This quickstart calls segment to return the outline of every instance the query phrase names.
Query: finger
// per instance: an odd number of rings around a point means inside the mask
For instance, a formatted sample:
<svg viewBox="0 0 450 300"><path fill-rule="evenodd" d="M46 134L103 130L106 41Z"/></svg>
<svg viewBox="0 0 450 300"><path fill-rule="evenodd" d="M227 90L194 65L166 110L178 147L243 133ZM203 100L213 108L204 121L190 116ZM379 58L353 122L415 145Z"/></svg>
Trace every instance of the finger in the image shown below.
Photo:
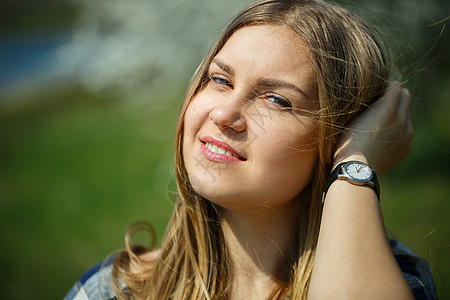
<svg viewBox="0 0 450 300"><path fill-rule="evenodd" d="M372 104L373 109L379 109L395 111L401 98L402 88L401 89L401 84L397 81L391 81L384 92L383 96Z"/></svg>
<svg viewBox="0 0 450 300"><path fill-rule="evenodd" d="M403 88L401 94L400 100L398 104L398 112L400 115L404 115L406 116L410 110L411 100L409 89Z"/></svg>
<svg viewBox="0 0 450 300"><path fill-rule="evenodd" d="M409 136L409 137L411 141L414 135L414 129L412 119L411 113L409 110L408 114L407 127L407 133Z"/></svg>
<svg viewBox="0 0 450 300"><path fill-rule="evenodd" d="M411 153L412 149L412 141L414 134L413 124L411 118L411 114L409 111L408 116L408 117L405 134L406 143L404 148L405 154L404 152L404 157L408 156Z"/></svg>

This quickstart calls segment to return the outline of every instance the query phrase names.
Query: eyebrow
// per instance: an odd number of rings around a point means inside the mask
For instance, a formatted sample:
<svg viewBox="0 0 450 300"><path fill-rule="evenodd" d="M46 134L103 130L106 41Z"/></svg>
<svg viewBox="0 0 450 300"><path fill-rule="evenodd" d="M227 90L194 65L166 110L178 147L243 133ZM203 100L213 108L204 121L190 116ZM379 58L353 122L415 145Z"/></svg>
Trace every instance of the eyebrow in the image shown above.
<svg viewBox="0 0 450 300"><path fill-rule="evenodd" d="M260 78L257 82L258 87L259 86L268 87L276 87L287 88L295 91L301 94L307 98L307 99L311 99L310 98L306 92L305 92L299 87L289 82L283 80L272 78ZM212 63L216 64L218 67L227 73L233 76L235 75L235 72L233 68L221 60L217 58L212 59Z"/></svg>
<svg viewBox="0 0 450 300"><path fill-rule="evenodd" d="M235 74L234 69L221 60L217 58L214 58L212 61L212 63L216 64L219 68L231 75L234 76Z"/></svg>
<svg viewBox="0 0 450 300"><path fill-rule="evenodd" d="M286 81L272 78L262 78L257 81L257 85L259 86L270 87L278 87L292 89L306 97L307 99L311 99L310 98L302 89L295 85Z"/></svg>

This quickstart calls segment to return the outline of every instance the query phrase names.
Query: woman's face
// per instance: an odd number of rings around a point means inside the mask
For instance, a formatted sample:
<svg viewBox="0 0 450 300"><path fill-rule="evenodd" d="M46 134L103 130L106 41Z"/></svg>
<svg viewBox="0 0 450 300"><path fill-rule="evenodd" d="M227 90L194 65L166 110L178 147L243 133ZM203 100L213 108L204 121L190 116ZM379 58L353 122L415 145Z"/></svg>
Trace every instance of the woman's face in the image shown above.
<svg viewBox="0 0 450 300"><path fill-rule="evenodd" d="M208 70L209 82L192 100L186 111L184 125L183 155L191 183L198 193L216 204L231 209L251 210L263 206L274 208L287 203L298 195L311 180L317 158L317 123L311 114L304 113L314 111L317 101L317 90L310 53L302 39L285 26L256 25L242 28L233 34L213 60Z"/></svg>

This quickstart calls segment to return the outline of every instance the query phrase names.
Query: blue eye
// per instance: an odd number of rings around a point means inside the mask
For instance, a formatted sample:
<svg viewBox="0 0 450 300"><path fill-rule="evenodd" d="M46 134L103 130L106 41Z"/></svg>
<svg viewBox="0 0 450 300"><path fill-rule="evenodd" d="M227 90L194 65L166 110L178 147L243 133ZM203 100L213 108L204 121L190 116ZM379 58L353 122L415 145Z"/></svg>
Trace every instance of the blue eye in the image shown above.
<svg viewBox="0 0 450 300"><path fill-rule="evenodd" d="M209 77L210 80L219 85L221 85L230 87L233 85L224 77L216 75L213 75Z"/></svg>
<svg viewBox="0 0 450 300"><path fill-rule="evenodd" d="M266 99L267 99L275 104L279 105L285 108L292 108L292 106L288 100L283 97L280 96L275 94L268 94L267 96L266 94Z"/></svg>

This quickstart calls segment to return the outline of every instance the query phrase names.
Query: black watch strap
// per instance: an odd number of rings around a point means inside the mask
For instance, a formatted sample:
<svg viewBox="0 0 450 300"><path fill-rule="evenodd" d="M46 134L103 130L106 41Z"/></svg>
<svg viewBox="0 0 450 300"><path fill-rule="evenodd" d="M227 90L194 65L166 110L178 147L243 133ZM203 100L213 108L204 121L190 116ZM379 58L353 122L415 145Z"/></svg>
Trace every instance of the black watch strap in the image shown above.
<svg viewBox="0 0 450 300"><path fill-rule="evenodd" d="M342 174L342 166L349 162L343 162L341 163L340 163L334 168L329 177L327 183L325 190L322 195L322 204L324 204L325 197L328 190L333 182L337 179L340 174ZM372 187L375 192L378 199L380 202L380 188L377 176L375 170L372 169L372 180L374 184L374 186Z"/></svg>
<svg viewBox="0 0 450 300"><path fill-rule="evenodd" d="M331 185L338 177L340 171L345 162L341 162L343 163L340 163L334 168L329 177L327 183L325 190L322 195L322 204L324 204L325 197L328 190Z"/></svg>

